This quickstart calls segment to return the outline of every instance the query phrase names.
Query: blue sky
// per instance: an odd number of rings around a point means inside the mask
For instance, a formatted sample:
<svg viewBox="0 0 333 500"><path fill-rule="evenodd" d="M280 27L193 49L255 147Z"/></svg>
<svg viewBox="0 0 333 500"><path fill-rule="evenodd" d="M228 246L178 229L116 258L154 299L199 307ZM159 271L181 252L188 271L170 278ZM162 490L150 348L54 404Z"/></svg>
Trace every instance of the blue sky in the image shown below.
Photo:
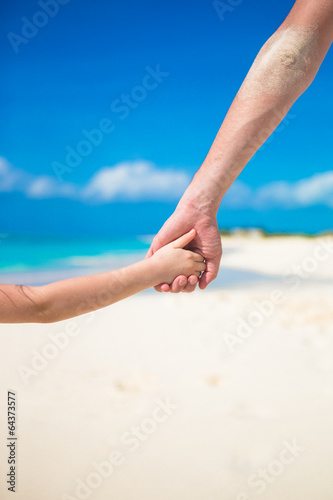
<svg viewBox="0 0 333 500"><path fill-rule="evenodd" d="M228 109L259 49L284 19L293 5L293 1L267 2L262 0L244 1L226 13L222 22L211 1L123 2L73 0L57 2L18 0L1 4L0 51L2 59L0 145L0 189L1 203L0 232L18 234L73 235L105 235L154 233L171 213L183 191L204 158ZM333 176L331 146L333 100L331 91L333 55L329 53L314 83L292 108L287 120L250 162L220 209L218 220L221 227L260 226L272 231L316 232L333 228Z"/></svg>

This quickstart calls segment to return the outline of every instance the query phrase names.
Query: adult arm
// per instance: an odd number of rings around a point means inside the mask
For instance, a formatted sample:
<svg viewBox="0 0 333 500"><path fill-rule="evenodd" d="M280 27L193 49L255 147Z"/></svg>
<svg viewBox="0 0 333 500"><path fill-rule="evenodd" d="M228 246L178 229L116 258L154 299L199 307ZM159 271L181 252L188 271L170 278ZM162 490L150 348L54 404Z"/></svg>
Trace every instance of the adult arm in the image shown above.
<svg viewBox="0 0 333 500"><path fill-rule="evenodd" d="M205 256L207 265L206 270L200 279L199 287L203 290L217 275L222 252L221 243L216 221L217 211L224 195L254 154L277 127L297 99L311 84L333 40L333 0L297 0L288 16L279 28L261 49L241 88L235 98L227 114L204 162L180 201L174 213L167 221L153 240L148 256L191 227L196 227L197 235L189 247ZM198 279L193 276L187 280L185 276L178 276L171 285L163 284L155 288L159 291L188 292L194 291Z"/></svg>

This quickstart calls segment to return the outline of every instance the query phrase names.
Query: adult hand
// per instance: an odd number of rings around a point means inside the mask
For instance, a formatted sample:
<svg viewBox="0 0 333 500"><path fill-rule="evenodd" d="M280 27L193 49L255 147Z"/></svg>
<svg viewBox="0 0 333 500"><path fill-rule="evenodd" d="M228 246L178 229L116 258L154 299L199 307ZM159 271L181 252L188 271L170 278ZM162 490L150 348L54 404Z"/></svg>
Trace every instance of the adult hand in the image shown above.
<svg viewBox="0 0 333 500"><path fill-rule="evenodd" d="M222 252L221 240L215 216L200 211L194 206L184 206L180 204L175 211L165 223L159 232L154 238L146 257L152 256L157 250L186 233L192 228L196 229L197 235L186 248L202 255L206 261L206 270L199 279L193 275L187 277L183 275L179 276L169 285L165 283L157 286L155 290L159 291L177 293L181 291L188 293L194 291L199 280L200 289L205 289L209 283L215 279L218 273Z"/></svg>

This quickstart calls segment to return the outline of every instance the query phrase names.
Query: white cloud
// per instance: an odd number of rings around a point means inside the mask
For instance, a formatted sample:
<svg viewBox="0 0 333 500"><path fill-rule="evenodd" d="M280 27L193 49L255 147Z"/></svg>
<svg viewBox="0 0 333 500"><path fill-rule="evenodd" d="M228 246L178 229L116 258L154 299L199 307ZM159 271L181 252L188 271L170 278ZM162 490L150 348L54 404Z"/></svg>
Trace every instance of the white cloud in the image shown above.
<svg viewBox="0 0 333 500"><path fill-rule="evenodd" d="M7 172L8 166L7 166L8 164L6 160L4 158L0 157L0 174L1 176L5 174Z"/></svg>
<svg viewBox="0 0 333 500"><path fill-rule="evenodd" d="M144 161L139 161L135 162L124 162L112 167L104 167L95 174L86 186L83 192L83 197L102 202L108 202L116 199L135 200L173 200L179 198L186 188L190 180L189 175L185 172L172 169L158 169L154 164Z"/></svg>
<svg viewBox="0 0 333 500"><path fill-rule="evenodd" d="M39 198L39 199L60 197L73 198L77 198L78 190L74 184L66 183L60 183L55 179L49 176L36 176L26 188L26 195L31 198Z"/></svg>
<svg viewBox="0 0 333 500"><path fill-rule="evenodd" d="M39 199L57 197L77 197L78 190L73 184L65 182L60 184L54 177L44 175L40 176L32 174L12 166L6 159L0 157L0 192L20 192L31 198L41 198Z"/></svg>
<svg viewBox="0 0 333 500"><path fill-rule="evenodd" d="M303 180L298 182L297 187L297 197L300 204L309 205L321 203L325 204L332 208L333 208L333 170L328 172L314 175L312 178Z"/></svg>
<svg viewBox="0 0 333 500"><path fill-rule="evenodd" d="M0 192L5 192L20 191L24 190L24 188L29 182L30 175L22 170L14 168L9 164L5 158L0 157Z"/></svg>
<svg viewBox="0 0 333 500"><path fill-rule="evenodd" d="M256 189L252 189L240 181L236 181L230 189L224 199L225 206L232 208L244 208L261 209L277 207L280 208L290 208L303 207L317 205L325 205L333 209L333 170L328 172L316 174L314 176L291 183L286 181L278 181L270 183Z"/></svg>
<svg viewBox="0 0 333 500"><path fill-rule="evenodd" d="M55 177L46 175L37 176L11 166L4 158L0 158L0 192L20 192L31 198L41 199L62 197L84 201L91 201L95 203L106 203L115 200L128 201L151 200L177 200L185 190L190 180L189 175L184 171L169 168L165 169L160 169L150 162L146 161L124 162L111 167L104 167L97 171L89 181L82 187L69 182L59 182Z"/></svg>
<svg viewBox="0 0 333 500"><path fill-rule="evenodd" d="M45 175L39 176L14 167L5 159L0 157L0 192L20 192L30 198L40 199L53 198L66 198L79 200L84 202L107 203L115 200L128 201L155 200L163 201L179 199L189 183L190 177L185 171L168 168L162 169L150 162L146 161L123 162L111 167L104 167L97 171L87 183L82 187L69 182L60 182L53 176ZM234 209L241 208L263 209L275 207L282 208L292 208L319 205L325 205L333 209L333 171L327 171L293 183L285 181L272 182L256 189L251 188L241 181L236 181L226 195L223 201L223 205Z"/></svg>
<svg viewBox="0 0 333 500"><path fill-rule="evenodd" d="M232 208L242 208L250 206L253 195L251 188L241 181L235 181L231 187L226 194L223 200L223 205Z"/></svg>

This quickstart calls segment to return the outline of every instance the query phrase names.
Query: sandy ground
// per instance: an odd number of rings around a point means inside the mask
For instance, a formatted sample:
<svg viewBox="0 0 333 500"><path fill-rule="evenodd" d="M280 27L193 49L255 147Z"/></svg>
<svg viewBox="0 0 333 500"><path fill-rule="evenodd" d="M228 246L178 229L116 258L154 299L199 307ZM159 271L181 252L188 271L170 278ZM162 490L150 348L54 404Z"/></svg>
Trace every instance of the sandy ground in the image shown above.
<svg viewBox="0 0 333 500"><path fill-rule="evenodd" d="M1 325L0 498L23 500L70 500L77 499L108 500L249 500L260 498L267 500L333 500L332 456L333 444L332 422L333 410L333 319L332 296L333 270L333 238L262 238L255 235L223 238L225 252L218 287L188 295L144 293L91 315L51 325ZM7 390L15 391L17 400L16 459L16 495L7 490L6 475L8 471ZM241 269L259 273L268 279L236 286L223 286L223 270Z"/></svg>

